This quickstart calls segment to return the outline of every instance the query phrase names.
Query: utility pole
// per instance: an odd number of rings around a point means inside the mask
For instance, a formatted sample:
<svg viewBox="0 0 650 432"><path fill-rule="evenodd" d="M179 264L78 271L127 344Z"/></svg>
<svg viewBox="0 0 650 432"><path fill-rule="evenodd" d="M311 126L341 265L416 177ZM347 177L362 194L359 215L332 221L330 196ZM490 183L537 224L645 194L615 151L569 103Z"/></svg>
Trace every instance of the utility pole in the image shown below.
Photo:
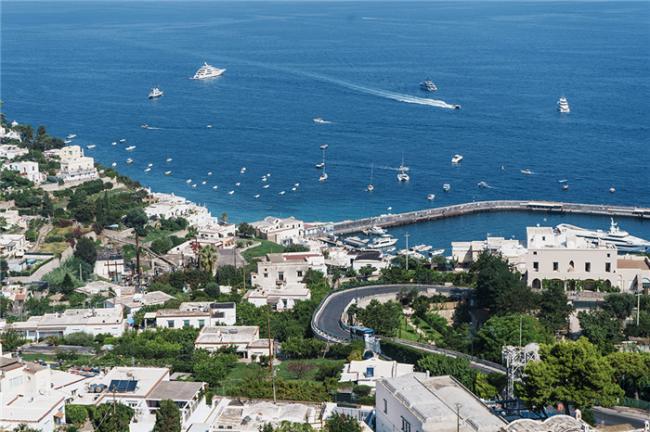
<svg viewBox="0 0 650 432"><path fill-rule="evenodd" d="M408 271L408 265L409 249L409 245L408 240L410 235L407 233L405 234L406 250L406 271Z"/></svg>
<svg viewBox="0 0 650 432"><path fill-rule="evenodd" d="M269 347L269 367L271 375L273 394L274 405L277 403L276 391L275 380L275 371L273 367L273 356L272 343L270 327L270 316L267 315L267 332Z"/></svg>
<svg viewBox="0 0 650 432"><path fill-rule="evenodd" d="M462 406L460 403L456 403L455 405L456 409L457 421L457 432L460 432L460 407Z"/></svg>
<svg viewBox="0 0 650 432"><path fill-rule="evenodd" d="M640 312L640 305L641 291L640 287L637 287L637 307L636 324L637 328L639 326Z"/></svg>
<svg viewBox="0 0 650 432"><path fill-rule="evenodd" d="M519 346L521 349L522 343L522 324L523 316L520 316L519 329Z"/></svg>

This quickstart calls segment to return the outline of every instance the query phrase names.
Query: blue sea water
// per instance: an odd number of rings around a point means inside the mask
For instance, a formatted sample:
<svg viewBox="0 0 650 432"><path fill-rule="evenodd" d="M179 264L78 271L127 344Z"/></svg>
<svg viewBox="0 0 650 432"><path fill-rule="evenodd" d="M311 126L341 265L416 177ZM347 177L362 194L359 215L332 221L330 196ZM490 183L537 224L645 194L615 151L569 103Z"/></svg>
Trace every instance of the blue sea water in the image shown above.
<svg viewBox="0 0 650 432"><path fill-rule="evenodd" d="M254 220L267 215L292 215L309 220L337 220L426 207L486 199L543 199L650 206L649 98L650 94L650 8L647 2L60 2L2 2L1 96L8 119L48 125L50 132L61 136L76 132L78 145L97 144L89 153L107 166L116 161L119 170L155 190L173 192L208 206L216 214L227 212L233 221ZM444 225L444 232L429 233L437 238L454 238L455 233L477 234L518 232L540 215L474 216ZM204 61L227 70L223 77L207 81L188 80ZM314 164L321 160L320 144L327 143L327 182L320 184ZM411 169L411 182L399 184L395 178L402 156ZM568 97L573 112L561 116L554 107L561 95ZM463 105L460 111L431 106L422 97ZM431 95L420 90L418 83L429 76L440 89ZM146 97L153 85L160 85L166 96L153 102ZM138 147L132 154L110 143L121 138ZM588 224L607 227L604 218L577 219ZM650 232L647 223L634 221L637 235ZM451 166L450 159L456 152L465 155L461 166ZM373 164L375 192L365 192ZM262 189L261 175L271 173L269 189ZM569 179L570 191L562 191L558 179ZM313 117L323 117L333 124L315 125ZM493 188L478 189L477 182L486 180ZM451 183L451 193L442 192L442 183ZM413 229L429 237L426 225ZM425 200L428 193L437 194L433 204ZM528 168L535 173L526 177L519 170ZM155 164L149 174L143 172L148 163ZM132 166L124 164L128 156L136 160ZM160 129L141 129L143 122ZM185 183L191 177L195 190Z"/></svg>

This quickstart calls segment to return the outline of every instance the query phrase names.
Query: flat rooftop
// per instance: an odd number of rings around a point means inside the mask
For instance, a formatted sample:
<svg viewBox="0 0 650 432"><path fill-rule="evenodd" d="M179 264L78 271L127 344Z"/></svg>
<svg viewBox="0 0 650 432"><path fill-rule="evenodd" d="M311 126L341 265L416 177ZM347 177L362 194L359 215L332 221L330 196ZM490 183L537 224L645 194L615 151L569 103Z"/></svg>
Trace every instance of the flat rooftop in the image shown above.
<svg viewBox="0 0 650 432"><path fill-rule="evenodd" d="M147 397L150 400L163 400L186 401L191 401L201 390L204 386L204 383L200 382L168 381L164 381L159 383Z"/></svg>
<svg viewBox="0 0 650 432"><path fill-rule="evenodd" d="M475 396L458 382L450 376L429 377L424 373L411 373L400 377L382 380L384 387L406 406L413 413L423 421L423 429L428 430L425 424L435 425L439 432L456 431L456 423L457 419L456 406L460 404L459 409L461 420L462 431L469 430L475 427L482 432L498 432L507 424L502 419L495 415Z"/></svg>
<svg viewBox="0 0 650 432"><path fill-rule="evenodd" d="M255 326L217 326L213 327L206 327L202 328L194 344L230 344L245 343L247 344L259 338L259 327Z"/></svg>
<svg viewBox="0 0 650 432"><path fill-rule="evenodd" d="M122 307L118 305L112 308L78 309L68 309L62 312L50 313L40 316L34 316L25 321L12 323L12 327L19 330L23 329L42 328L63 328L72 325L94 325L115 323L119 324L123 322L123 316Z"/></svg>

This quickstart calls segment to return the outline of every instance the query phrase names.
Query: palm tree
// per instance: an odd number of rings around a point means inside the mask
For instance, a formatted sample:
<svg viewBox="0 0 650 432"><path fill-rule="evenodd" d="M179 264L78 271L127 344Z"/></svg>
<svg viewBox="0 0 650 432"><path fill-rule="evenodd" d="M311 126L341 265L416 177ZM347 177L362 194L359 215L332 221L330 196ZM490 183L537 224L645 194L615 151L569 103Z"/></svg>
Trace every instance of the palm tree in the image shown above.
<svg viewBox="0 0 650 432"><path fill-rule="evenodd" d="M214 267L217 260L218 254L216 248L212 245L208 244L208 245L201 247L199 251L199 267L204 270L209 271L212 275Z"/></svg>

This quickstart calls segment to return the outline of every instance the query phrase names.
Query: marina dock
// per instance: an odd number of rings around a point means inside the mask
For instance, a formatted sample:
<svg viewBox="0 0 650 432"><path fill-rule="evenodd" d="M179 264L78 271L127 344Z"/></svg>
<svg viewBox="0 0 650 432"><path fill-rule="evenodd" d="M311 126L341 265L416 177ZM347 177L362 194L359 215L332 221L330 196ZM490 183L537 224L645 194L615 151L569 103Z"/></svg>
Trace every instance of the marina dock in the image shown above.
<svg viewBox="0 0 650 432"><path fill-rule="evenodd" d="M481 201L400 213L383 215L361 219L344 221L323 225L318 234L346 234L362 231L373 226L378 226L383 228L399 226L478 213L491 212L541 212L559 214L573 214L596 215L615 217L626 217L650 219L650 208L643 207L571 203L547 201L498 200L496 201Z"/></svg>

